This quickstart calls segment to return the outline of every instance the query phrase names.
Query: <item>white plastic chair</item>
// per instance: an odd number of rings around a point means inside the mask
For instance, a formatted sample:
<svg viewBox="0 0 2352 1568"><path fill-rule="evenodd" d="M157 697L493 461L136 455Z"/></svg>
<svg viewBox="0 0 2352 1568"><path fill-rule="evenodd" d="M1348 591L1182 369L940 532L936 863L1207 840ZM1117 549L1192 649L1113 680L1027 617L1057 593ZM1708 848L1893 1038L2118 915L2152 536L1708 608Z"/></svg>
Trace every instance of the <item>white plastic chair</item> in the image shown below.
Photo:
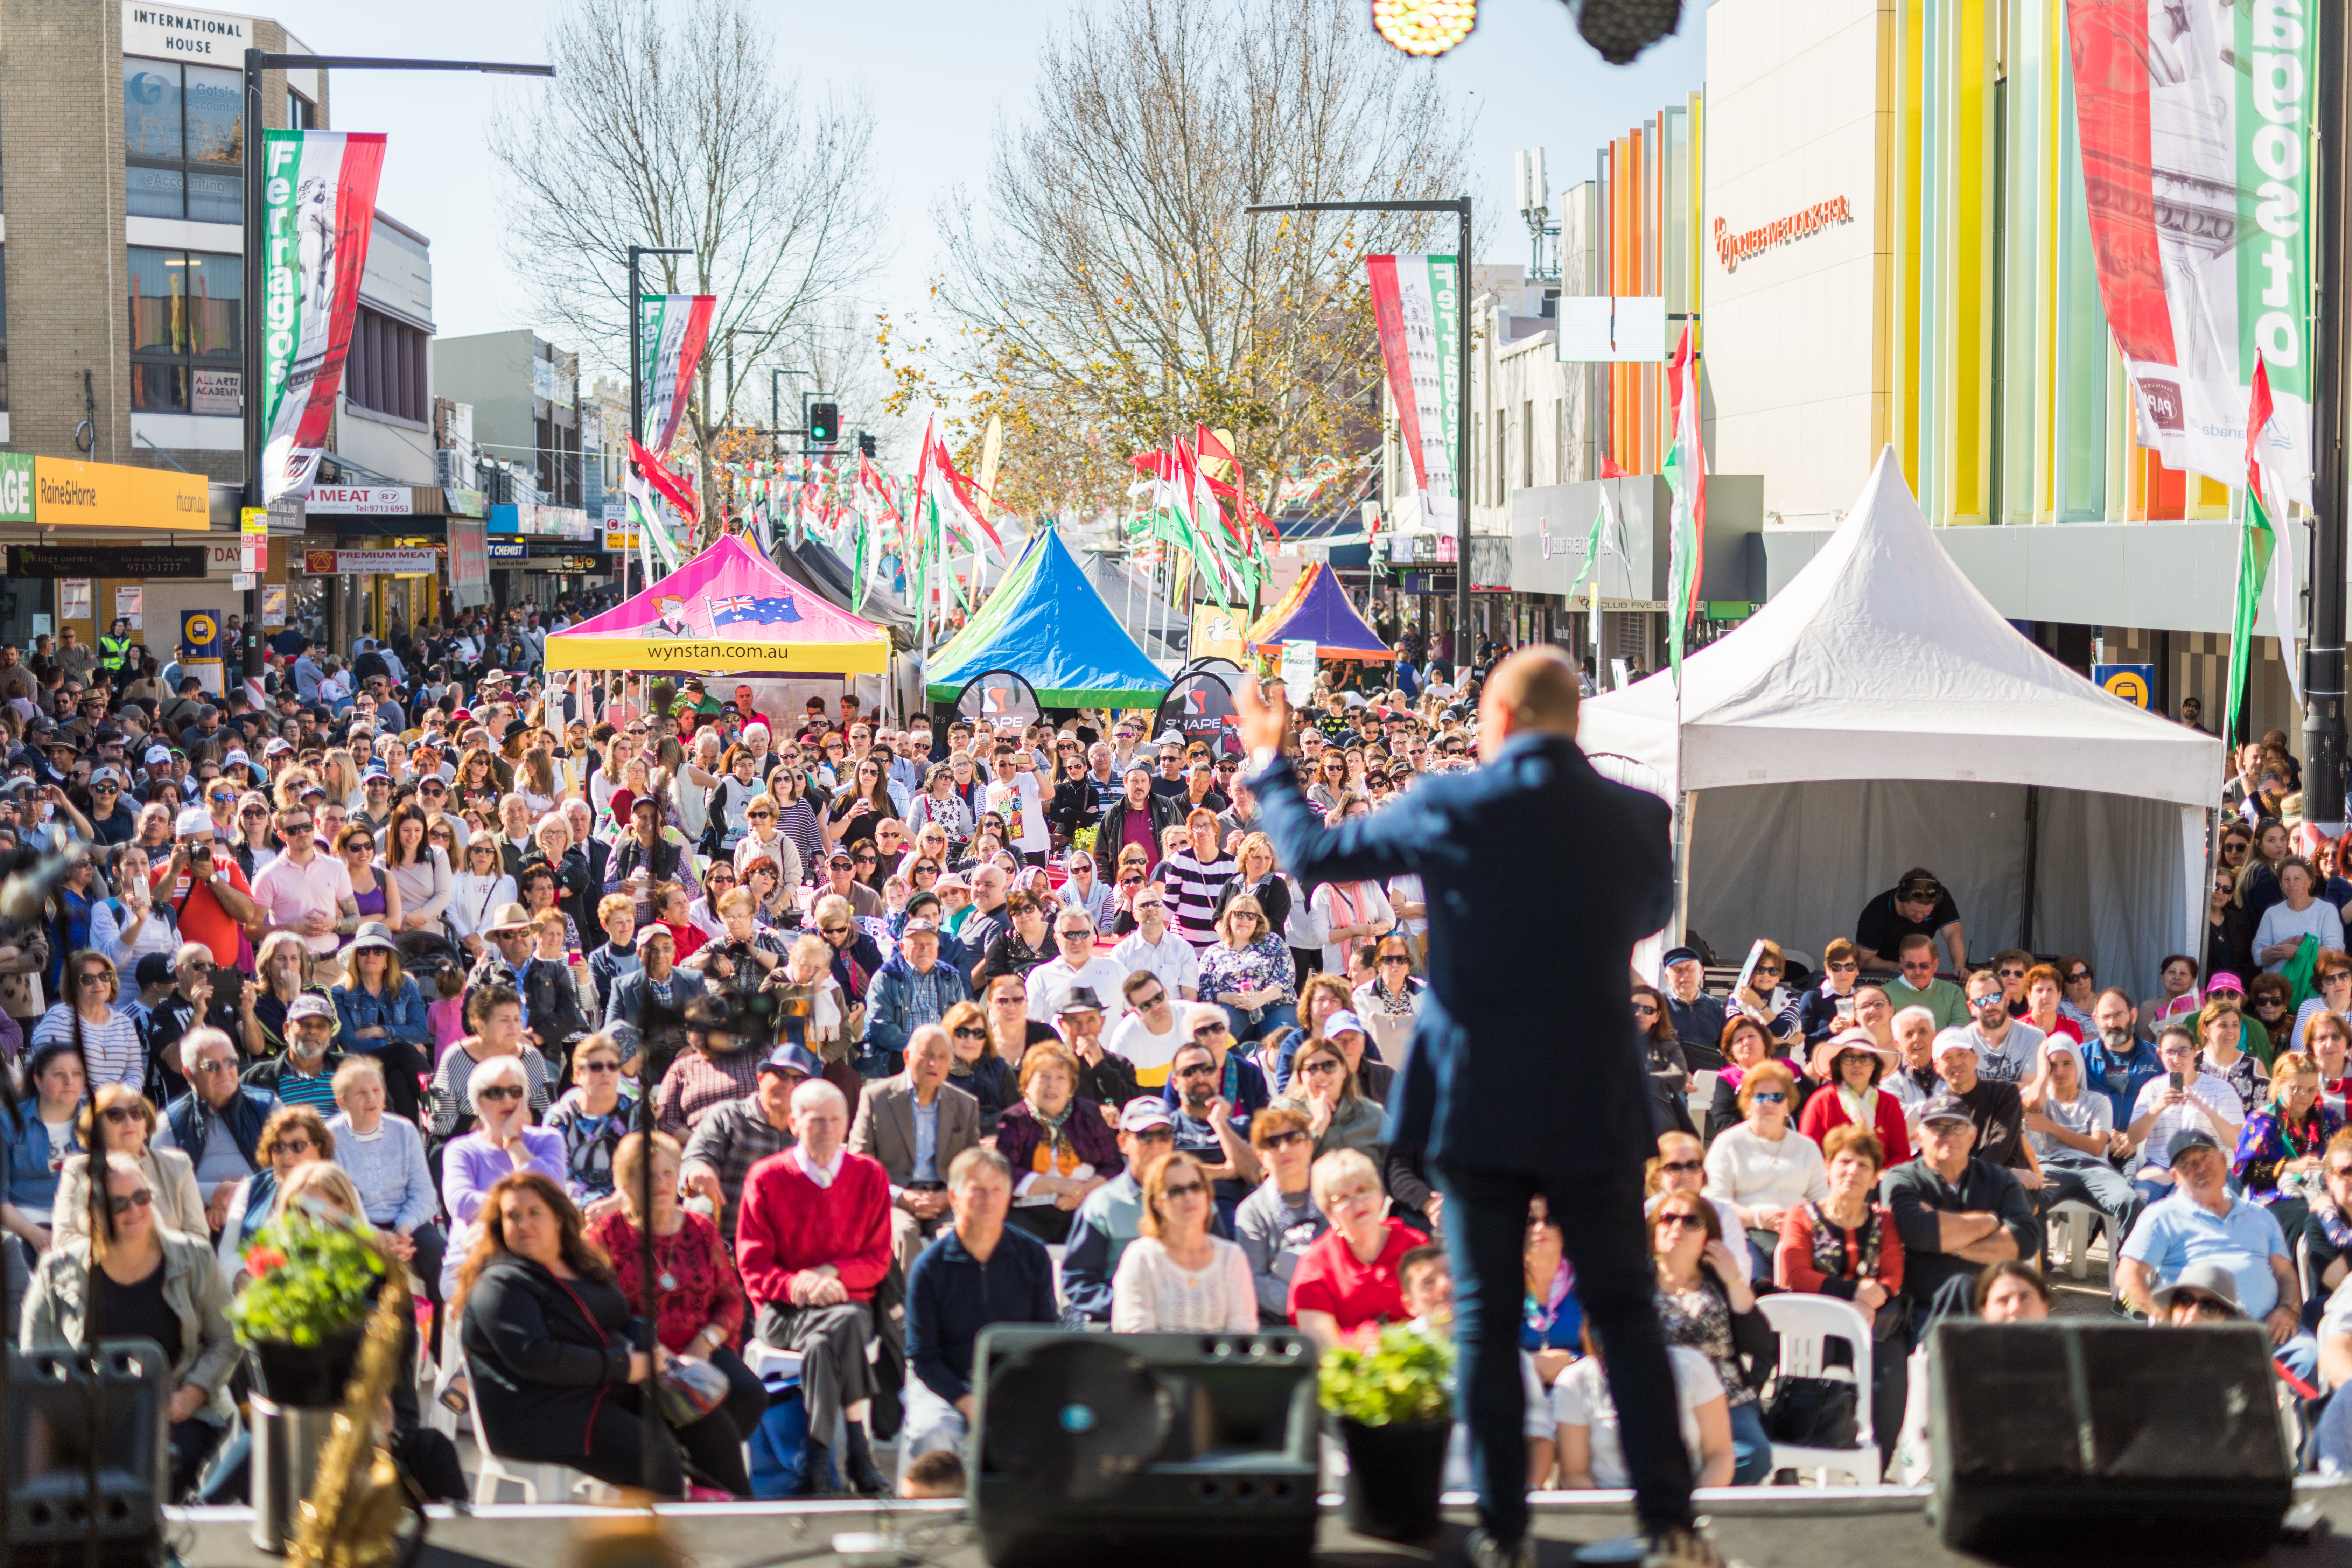
<svg viewBox="0 0 2352 1568"><path fill-rule="evenodd" d="M2307 1234L2299 1231L2294 1243L2294 1259L2303 1300L2307 1303L2315 1295L2315 1284Z"/></svg>
<svg viewBox="0 0 2352 1568"><path fill-rule="evenodd" d="M479 1380L471 1375L468 1366L468 1414L479 1468L475 1480L473 1505L478 1508L498 1503L500 1481L511 1481L522 1490L524 1503L567 1502L583 1488L593 1489L593 1495L603 1495L603 1484L569 1467L551 1461L525 1461L500 1458L493 1453L482 1426L478 1393Z"/></svg>
<svg viewBox="0 0 2352 1568"><path fill-rule="evenodd" d="M1720 1073L1715 1069L1697 1069L1692 1073L1693 1084L1689 1093L1688 1104L1693 1122L1703 1142L1707 1136L1709 1115Z"/></svg>
<svg viewBox="0 0 2352 1568"><path fill-rule="evenodd" d="M2046 1219L2051 1232L2063 1239L2064 1246L2064 1266L2071 1277L2080 1279L2088 1278L2089 1248L2093 1225L2101 1216L2100 1211L2079 1200L2070 1199L2056 1205L2049 1211ZM2048 1260L2054 1268L2060 1260L2053 1248Z"/></svg>
<svg viewBox="0 0 2352 1568"><path fill-rule="evenodd" d="M1873 1341L1870 1329L1858 1310L1847 1302L1822 1295L1785 1292L1760 1297L1758 1303L1779 1337L1778 1375L1839 1378L1850 1375L1857 1387L1857 1440L1851 1449L1820 1448L1774 1442L1773 1469L1818 1470L1824 1486L1832 1471L1851 1477L1855 1484L1874 1485L1881 1479L1881 1460L1872 1420ZM1825 1365L1824 1346L1832 1339L1846 1340L1852 1351L1852 1369Z"/></svg>

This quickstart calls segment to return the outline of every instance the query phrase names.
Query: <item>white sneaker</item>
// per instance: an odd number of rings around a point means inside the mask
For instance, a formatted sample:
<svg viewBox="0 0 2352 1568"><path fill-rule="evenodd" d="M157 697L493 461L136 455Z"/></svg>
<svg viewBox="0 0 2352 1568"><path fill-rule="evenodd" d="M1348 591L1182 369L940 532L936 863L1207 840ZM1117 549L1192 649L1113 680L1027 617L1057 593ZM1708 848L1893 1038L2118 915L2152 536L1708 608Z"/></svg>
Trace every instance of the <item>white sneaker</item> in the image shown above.
<svg viewBox="0 0 2352 1568"><path fill-rule="evenodd" d="M1535 1541L1531 1534L1509 1544L1497 1542L1482 1528L1473 1531L1466 1542L1465 1557L1471 1568L1537 1568L1538 1558Z"/></svg>

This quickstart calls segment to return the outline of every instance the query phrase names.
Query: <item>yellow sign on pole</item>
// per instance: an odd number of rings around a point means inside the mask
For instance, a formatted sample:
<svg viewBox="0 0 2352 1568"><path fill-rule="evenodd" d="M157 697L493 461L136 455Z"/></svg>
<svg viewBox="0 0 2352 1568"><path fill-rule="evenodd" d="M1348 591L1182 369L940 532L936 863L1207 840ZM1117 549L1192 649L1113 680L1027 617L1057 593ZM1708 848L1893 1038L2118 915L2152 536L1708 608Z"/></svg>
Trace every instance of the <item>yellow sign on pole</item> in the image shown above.
<svg viewBox="0 0 2352 1568"><path fill-rule="evenodd" d="M1240 608L1202 604L1195 607L1188 654L1191 658L1222 657L1241 664L1244 658L1243 613Z"/></svg>

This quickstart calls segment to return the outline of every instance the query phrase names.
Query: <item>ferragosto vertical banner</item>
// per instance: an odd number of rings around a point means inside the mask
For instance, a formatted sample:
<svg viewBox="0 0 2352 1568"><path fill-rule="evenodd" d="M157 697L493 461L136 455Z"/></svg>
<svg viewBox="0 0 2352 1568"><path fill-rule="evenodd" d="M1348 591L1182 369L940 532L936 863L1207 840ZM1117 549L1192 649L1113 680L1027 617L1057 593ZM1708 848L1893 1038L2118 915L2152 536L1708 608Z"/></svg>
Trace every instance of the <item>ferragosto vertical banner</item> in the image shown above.
<svg viewBox="0 0 2352 1568"><path fill-rule="evenodd" d="M2275 412L2265 450L2266 477L2281 497L2311 504L2311 155L2315 93L2315 0L2068 0L2067 17L2077 121L2102 302L2132 380L2140 443L2158 450L2168 465L2242 486L2246 477L2246 412L2257 353L2267 366Z"/></svg>
<svg viewBox="0 0 2352 1568"><path fill-rule="evenodd" d="M349 346L372 229L377 187L385 147L384 135L311 131L268 131L263 143L263 310L262 369L263 482L265 503L307 495L323 449Z"/></svg>

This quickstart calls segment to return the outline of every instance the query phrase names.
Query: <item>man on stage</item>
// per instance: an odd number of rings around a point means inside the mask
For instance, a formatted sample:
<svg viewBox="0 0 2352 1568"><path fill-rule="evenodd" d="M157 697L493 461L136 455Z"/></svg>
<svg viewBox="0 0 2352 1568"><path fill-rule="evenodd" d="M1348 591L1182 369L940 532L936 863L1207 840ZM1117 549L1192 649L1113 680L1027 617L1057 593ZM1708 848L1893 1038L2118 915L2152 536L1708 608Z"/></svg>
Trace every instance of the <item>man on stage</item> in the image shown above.
<svg viewBox="0 0 2352 1568"><path fill-rule="evenodd" d="M1289 711L1277 688L1270 705L1253 681L1236 698L1263 823L1288 868L1305 884L1418 875L1425 890L1431 937L1430 984L1384 1135L1398 1146L1421 1149L1446 1197L1444 1227L1454 1264L1461 1389L1483 1523L1469 1545L1475 1568L1532 1568L1517 1349L1525 1231L1531 1197L1544 1194L1576 1273L1578 1295L1601 1342L1652 1568L1717 1568L1724 1558L1693 1526L1690 1465L1678 1430L1676 1391L1654 1305L1654 1276L1642 1211L1642 1167L1653 1138L1640 1047L1622 985L1565 1015L1542 978L1569 960L1596 973L1626 972L1633 942L1666 925L1674 906L1668 809L1662 800L1599 777L1575 744L1580 689L1575 668L1557 649L1535 647L1509 658L1488 677L1479 704L1479 769L1430 779L1382 810L1327 830L1282 752Z"/></svg>

